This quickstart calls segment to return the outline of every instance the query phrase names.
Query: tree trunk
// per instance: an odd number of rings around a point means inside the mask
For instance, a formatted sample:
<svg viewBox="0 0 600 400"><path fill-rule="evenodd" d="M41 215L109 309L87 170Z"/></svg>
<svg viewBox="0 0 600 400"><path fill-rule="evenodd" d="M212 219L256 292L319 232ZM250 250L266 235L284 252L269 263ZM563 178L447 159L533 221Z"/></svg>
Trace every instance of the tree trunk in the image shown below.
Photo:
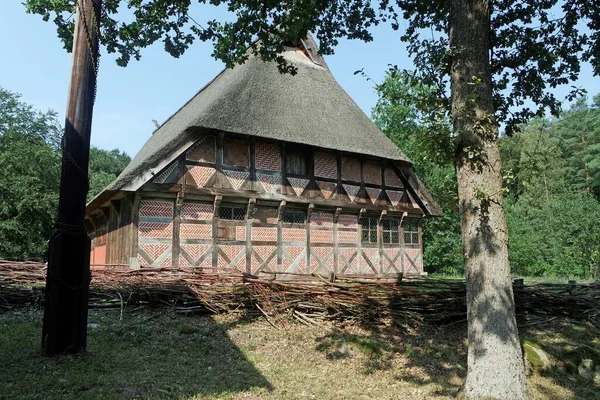
<svg viewBox="0 0 600 400"><path fill-rule="evenodd" d="M528 398L523 359L516 323L514 302L508 257L508 232L503 210L502 179L498 141L498 126L494 118L489 55L490 51L490 2L485 0L452 0L451 7L449 36L452 60L451 71L452 109L453 127L457 140L456 162L463 248L466 261L468 326L468 370L464 389L467 399L524 399Z"/></svg>
<svg viewBox="0 0 600 400"><path fill-rule="evenodd" d="M89 267L90 251L90 240L87 235L84 223L88 185L88 167L93 107L95 94L98 53L98 33L102 0L77 0L77 13L73 44L73 62L62 149L62 162L60 192L56 228L49 242L44 316L42 332L42 344L45 355L53 355L84 350L86 346L88 294L90 275Z"/></svg>

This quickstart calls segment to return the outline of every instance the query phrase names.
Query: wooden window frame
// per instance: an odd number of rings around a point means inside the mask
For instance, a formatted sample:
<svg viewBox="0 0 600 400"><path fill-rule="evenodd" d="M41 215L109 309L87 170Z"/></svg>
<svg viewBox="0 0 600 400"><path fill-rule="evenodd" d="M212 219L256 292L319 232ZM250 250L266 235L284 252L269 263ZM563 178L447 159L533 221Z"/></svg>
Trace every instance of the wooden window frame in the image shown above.
<svg viewBox="0 0 600 400"><path fill-rule="evenodd" d="M366 216L360 219L361 231L361 240L360 238L362 244L378 244L378 232L379 218L375 216Z"/></svg>
<svg viewBox="0 0 600 400"><path fill-rule="evenodd" d="M407 219L403 222L402 227L403 239L403 243L408 246L416 247L420 246L421 239L420 238L420 228L419 230L420 223L418 220L412 219Z"/></svg>
<svg viewBox="0 0 600 400"><path fill-rule="evenodd" d="M382 220L382 244L400 244L400 220L388 218ZM386 233L388 234L387 239L386 238Z"/></svg>

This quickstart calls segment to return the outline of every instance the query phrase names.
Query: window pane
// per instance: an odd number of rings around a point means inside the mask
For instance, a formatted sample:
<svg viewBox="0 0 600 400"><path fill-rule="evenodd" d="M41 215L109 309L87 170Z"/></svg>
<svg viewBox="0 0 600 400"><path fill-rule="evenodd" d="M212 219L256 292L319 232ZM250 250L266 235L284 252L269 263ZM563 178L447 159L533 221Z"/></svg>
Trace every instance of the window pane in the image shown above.
<svg viewBox="0 0 600 400"><path fill-rule="evenodd" d="M220 207L219 211L219 215L221 219L232 219L232 209L229 207Z"/></svg>
<svg viewBox="0 0 600 400"><path fill-rule="evenodd" d="M286 169L288 173L292 174L305 175L307 174L306 165L306 158L304 154L298 153L288 153L286 156Z"/></svg>
<svg viewBox="0 0 600 400"><path fill-rule="evenodd" d="M414 244L418 244L419 242L419 237L418 233L412 233L412 243Z"/></svg>
<svg viewBox="0 0 600 400"><path fill-rule="evenodd" d="M398 231L395 231L391 233L391 243L399 244L399 235Z"/></svg>
<svg viewBox="0 0 600 400"><path fill-rule="evenodd" d="M384 231L383 234L383 243L391 243L391 236L389 231Z"/></svg>
<svg viewBox="0 0 600 400"><path fill-rule="evenodd" d="M301 211L284 211L282 219L284 223L293 224L299 224L304 223L306 219L306 215L305 212Z"/></svg>
<svg viewBox="0 0 600 400"><path fill-rule="evenodd" d="M411 234L409 233L404 233L404 243L407 244L411 244Z"/></svg>
<svg viewBox="0 0 600 400"><path fill-rule="evenodd" d="M370 242L372 243L376 243L377 241L377 232L376 230L372 230L371 232L370 230Z"/></svg>
<svg viewBox="0 0 600 400"><path fill-rule="evenodd" d="M364 243L368 242L369 238L369 231L363 229L362 233L361 242Z"/></svg>
<svg viewBox="0 0 600 400"><path fill-rule="evenodd" d="M370 227L371 229L375 229L376 231L377 227L377 218L369 218L370 222Z"/></svg>

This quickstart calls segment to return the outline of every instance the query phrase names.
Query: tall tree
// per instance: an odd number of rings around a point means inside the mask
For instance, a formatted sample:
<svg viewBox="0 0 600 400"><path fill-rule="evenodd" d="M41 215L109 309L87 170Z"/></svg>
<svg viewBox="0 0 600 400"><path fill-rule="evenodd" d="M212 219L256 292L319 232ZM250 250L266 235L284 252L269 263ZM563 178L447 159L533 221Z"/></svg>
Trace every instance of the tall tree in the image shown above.
<svg viewBox="0 0 600 400"><path fill-rule="evenodd" d="M60 127L53 111L42 113L22 101L19 95L0 88L0 172L0 247L0 258L16 260L42 260L47 247L47 241L50 236L55 216L58 199L59 169L60 156L57 151L60 136Z"/></svg>
<svg viewBox="0 0 600 400"><path fill-rule="evenodd" d="M562 116L556 125L563 152L563 156L567 161L565 172L576 184L577 188L583 189L593 194L600 199L600 93L593 98L593 102L590 106L586 97L581 98L566 112Z"/></svg>
<svg viewBox="0 0 600 400"><path fill-rule="evenodd" d="M436 88L423 84L423 77L414 71L400 70L396 67L391 67L386 74L384 80L375 86L379 98L373 110L373 119L383 132L413 161L415 170L444 212L443 216L425 220L423 225L424 265L427 272L457 275L464 274L464 259L462 253L458 207L456 174L451 155L447 149L452 148L451 127L443 99L436 99Z"/></svg>
<svg viewBox="0 0 600 400"><path fill-rule="evenodd" d="M581 0L514 1L460 0L423 2L416 0L366 2L362 0L286 2L214 0L211 5L225 4L236 17L233 22L208 21L202 26L189 15L191 0L138 0L132 1L106 0L103 14L102 41L110 52L119 52L119 64L125 65L131 57L140 58L142 48L162 38L168 52L175 56L182 54L197 38L215 41L215 55L230 66L247 59L252 52L267 60L277 60L282 72L296 72L279 54L286 44L297 43L311 30L316 31L322 53L330 54L340 37L372 41L368 28L388 20L396 30L400 27L399 13L406 22L405 40L417 66L430 73L432 82L444 93L450 81L452 115L463 243L466 258L468 286L469 344L466 393L469 398L491 397L509 399L526 398L523 367L515 323L507 253L507 232L502 206L502 179L497 139L498 129L496 117L507 122L508 131L521 119L549 109L555 113L559 111L559 101L547 90L578 77L580 58L593 61L595 73L600 73L600 32L600 15L592 2ZM59 33L68 42L70 2L62 0L26 0L29 9L49 19L51 12L55 12ZM116 18L121 4L135 9L133 21L120 23ZM515 113L512 107L521 106L529 99L539 106L536 111L526 107ZM554 19L552 15L558 6L564 15ZM579 28L586 24L592 34L581 33ZM434 33L430 39L421 35L423 29Z"/></svg>

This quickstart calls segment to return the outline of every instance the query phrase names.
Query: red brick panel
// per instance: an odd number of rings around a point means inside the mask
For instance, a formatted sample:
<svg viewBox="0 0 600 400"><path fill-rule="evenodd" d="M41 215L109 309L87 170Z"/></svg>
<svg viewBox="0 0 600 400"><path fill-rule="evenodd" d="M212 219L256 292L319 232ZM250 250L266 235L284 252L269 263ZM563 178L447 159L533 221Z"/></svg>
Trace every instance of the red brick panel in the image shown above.
<svg viewBox="0 0 600 400"><path fill-rule="evenodd" d="M195 166L187 165L188 174L188 178L186 179L186 183L193 185L194 184L198 187L205 187L210 178L212 178L216 171L215 169L211 167Z"/></svg>
<svg viewBox="0 0 600 400"><path fill-rule="evenodd" d="M329 199L336 189L336 183L325 181L316 181L317 184L322 194L325 199Z"/></svg>
<svg viewBox="0 0 600 400"><path fill-rule="evenodd" d="M383 251L384 253L382 261L382 272L385 274L396 274L402 272L402 249L398 247L394 248L384 248Z"/></svg>
<svg viewBox="0 0 600 400"><path fill-rule="evenodd" d="M375 204L381 192L381 189L373 188L368 188L367 186L366 191L372 203Z"/></svg>
<svg viewBox="0 0 600 400"><path fill-rule="evenodd" d="M359 273L358 266L358 253L356 248L338 248L338 258L337 273L340 275L351 275Z"/></svg>
<svg viewBox="0 0 600 400"><path fill-rule="evenodd" d="M343 187L350 200L350 201L354 202L358 193L360 189L360 186L355 185L343 184Z"/></svg>
<svg viewBox="0 0 600 400"><path fill-rule="evenodd" d="M302 246L284 246L283 249L282 259L282 263L283 271L288 272L302 273L306 273L306 247Z"/></svg>
<svg viewBox="0 0 600 400"><path fill-rule="evenodd" d="M314 175L318 177L322 177L334 179L337 179L337 156L332 153L319 152L315 152L314 159Z"/></svg>
<svg viewBox="0 0 600 400"><path fill-rule="evenodd" d="M358 238L358 232L356 231L338 231L338 243L347 244L357 244Z"/></svg>
<svg viewBox="0 0 600 400"><path fill-rule="evenodd" d="M173 209L174 204L173 202L158 200L142 200L140 203L140 209L139 213L140 217L157 217L172 218L174 210Z"/></svg>
<svg viewBox="0 0 600 400"><path fill-rule="evenodd" d="M308 184L310 180L306 179L298 178L294 178L288 177L288 181L289 181L292 188L297 196L301 195Z"/></svg>
<svg viewBox="0 0 600 400"><path fill-rule="evenodd" d="M310 219L311 226L325 227L329 227L333 226L333 214L331 213L319 212L313 212Z"/></svg>
<svg viewBox="0 0 600 400"><path fill-rule="evenodd" d="M279 146L278 144L272 143L256 142L255 148L256 168L259 169L274 171L281 171L281 158Z"/></svg>
<svg viewBox="0 0 600 400"><path fill-rule="evenodd" d="M213 204L191 203L184 203L182 207L181 216L182 219L193 220L203 220L212 221L213 213Z"/></svg>
<svg viewBox="0 0 600 400"><path fill-rule="evenodd" d="M285 226L282 230L282 238L284 242L305 242L306 240L306 231L305 229L297 228L286 228Z"/></svg>
<svg viewBox="0 0 600 400"><path fill-rule="evenodd" d="M139 222L139 238L172 238L173 227L172 223L145 222Z"/></svg>
<svg viewBox="0 0 600 400"><path fill-rule="evenodd" d="M311 247L310 268L310 273L327 274L334 272L334 256L332 247Z"/></svg>
<svg viewBox="0 0 600 400"><path fill-rule="evenodd" d="M215 138L211 136L206 136L201 139L194 145L188 151L186 157L189 160L211 163L215 163L216 156L215 155Z"/></svg>
<svg viewBox="0 0 600 400"><path fill-rule="evenodd" d="M329 230L311 230L310 235L310 239L311 243L333 243L333 231Z"/></svg>
<svg viewBox="0 0 600 400"><path fill-rule="evenodd" d="M261 271L277 272L277 246L258 246L252 245L251 272L253 274L257 274Z"/></svg>
<svg viewBox="0 0 600 400"><path fill-rule="evenodd" d="M363 255L363 259L361 259L360 268L361 274L377 274L379 269L379 250L376 248L363 248L362 251ZM366 261L370 261L370 264Z"/></svg>
<svg viewBox="0 0 600 400"><path fill-rule="evenodd" d="M417 249L406 248L404 250L403 261L404 273L411 274L421 274L423 271L422 257L421 250L417 248Z"/></svg>
<svg viewBox="0 0 600 400"><path fill-rule="evenodd" d="M206 224L198 224L180 223L180 237L183 239L212 239L212 225Z"/></svg>
<svg viewBox="0 0 600 400"><path fill-rule="evenodd" d="M246 181L251 173L243 171L224 170L223 172L227 177L229 181L229 182L234 189L239 190Z"/></svg>
<svg viewBox="0 0 600 400"><path fill-rule="evenodd" d="M281 179L279 175L275 175L263 174L257 173L257 180L262 184L263 188L266 193L277 193L281 185Z"/></svg>
<svg viewBox="0 0 600 400"><path fill-rule="evenodd" d="M359 182L361 181L361 168L359 159L352 157L342 157L342 180L349 180Z"/></svg>
<svg viewBox="0 0 600 400"><path fill-rule="evenodd" d="M246 247L242 245L219 245L218 262L218 268L220 272L233 269L238 272L246 272L246 260L245 251Z"/></svg>
<svg viewBox="0 0 600 400"><path fill-rule="evenodd" d="M270 241L277 242L277 227L251 227L251 236L252 234L251 240L256 241Z"/></svg>
<svg viewBox="0 0 600 400"><path fill-rule="evenodd" d="M363 174L364 182L368 184L381 185L381 169L379 164L374 162L365 162L363 165Z"/></svg>
<svg viewBox="0 0 600 400"><path fill-rule="evenodd" d="M403 188L403 185L400 179L396 173L392 168L386 168L384 173L385 183L386 186L401 188Z"/></svg>
<svg viewBox="0 0 600 400"><path fill-rule="evenodd" d="M201 267L207 269L212 268L212 246L207 244L182 244L180 248L179 267L185 268L186 267Z"/></svg>

